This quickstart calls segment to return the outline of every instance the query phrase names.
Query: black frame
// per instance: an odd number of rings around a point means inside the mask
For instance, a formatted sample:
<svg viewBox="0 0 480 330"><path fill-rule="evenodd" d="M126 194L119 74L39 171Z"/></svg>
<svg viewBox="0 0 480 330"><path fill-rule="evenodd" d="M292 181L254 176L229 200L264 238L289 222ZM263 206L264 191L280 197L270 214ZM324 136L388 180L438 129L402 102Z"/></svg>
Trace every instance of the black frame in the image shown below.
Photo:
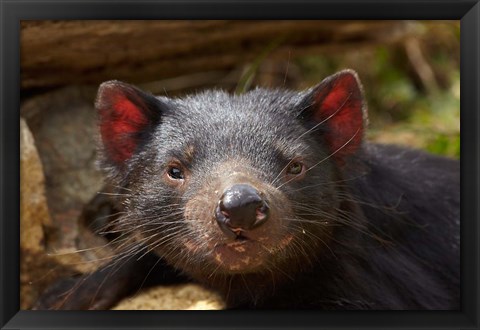
<svg viewBox="0 0 480 330"><path fill-rule="evenodd" d="M405 329L409 328L460 329L479 329L479 231L478 218L479 187L480 95L479 76L480 6L478 0L331 0L327 1L303 0L258 1L244 0L173 0L169 1L129 0L115 2L106 0L49 0L0 0L1 21L0 92L1 107L0 116L0 209L1 213L0 230L1 239L0 262L0 324L3 329L75 329L97 329L212 328L231 329L250 328L254 329L281 328L304 329L355 328ZM98 311L94 312L38 311L19 311L19 105L20 95L19 38L20 20L34 19L208 19L440 19L452 19L461 20L461 185L462 223L461 228L462 306L461 311L392 311L376 312L346 311L336 312L314 311L169 311Z"/></svg>

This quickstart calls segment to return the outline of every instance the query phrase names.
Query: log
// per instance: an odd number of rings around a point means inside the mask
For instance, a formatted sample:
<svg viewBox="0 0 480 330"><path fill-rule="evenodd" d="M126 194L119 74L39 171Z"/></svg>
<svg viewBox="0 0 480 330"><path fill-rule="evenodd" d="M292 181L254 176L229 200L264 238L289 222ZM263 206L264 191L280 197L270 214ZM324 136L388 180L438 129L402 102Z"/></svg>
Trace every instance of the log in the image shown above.
<svg viewBox="0 0 480 330"><path fill-rule="evenodd" d="M318 53L357 47L378 43L391 43L403 38L412 30L412 25L405 21L249 21L228 21L222 20L184 21L21 21L21 87L25 89L58 87L74 84L95 84L108 79L128 80L133 83L155 81L198 72L228 70L255 60L271 45L275 46L268 55L269 59L291 59L306 53Z"/></svg>

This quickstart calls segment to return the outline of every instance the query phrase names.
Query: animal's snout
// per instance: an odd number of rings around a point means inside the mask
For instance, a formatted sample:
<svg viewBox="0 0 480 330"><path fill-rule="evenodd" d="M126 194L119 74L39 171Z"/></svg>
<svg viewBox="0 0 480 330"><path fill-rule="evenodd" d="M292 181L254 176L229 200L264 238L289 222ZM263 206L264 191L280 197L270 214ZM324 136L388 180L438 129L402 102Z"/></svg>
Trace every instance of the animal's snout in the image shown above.
<svg viewBox="0 0 480 330"><path fill-rule="evenodd" d="M248 184L235 184L224 191L219 201L215 211L215 215L217 222L222 230L229 236L238 235L243 231L255 228L263 224L268 218L269 212L269 208L266 202L259 192L255 188Z"/></svg>

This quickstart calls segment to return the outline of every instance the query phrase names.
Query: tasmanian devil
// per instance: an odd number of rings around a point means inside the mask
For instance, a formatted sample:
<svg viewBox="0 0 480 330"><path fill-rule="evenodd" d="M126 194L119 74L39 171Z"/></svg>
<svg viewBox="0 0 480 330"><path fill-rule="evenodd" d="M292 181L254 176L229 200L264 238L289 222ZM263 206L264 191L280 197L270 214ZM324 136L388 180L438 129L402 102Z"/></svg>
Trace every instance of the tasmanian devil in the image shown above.
<svg viewBox="0 0 480 330"><path fill-rule="evenodd" d="M117 81L104 82L100 87L95 105L99 115L100 161L110 184L115 187L122 210L114 225L123 251L113 261L94 273L60 281L48 289L36 304L36 309L102 309L110 307L123 297L152 282L165 283L195 281L221 293L230 308L353 309L458 309L460 304L459 273L459 161L398 147L371 144L364 141L367 113L361 85L355 71L345 70L326 78L316 86L306 91L256 89L240 95L233 95L217 90L210 90L181 98L156 97L130 85Z"/></svg>

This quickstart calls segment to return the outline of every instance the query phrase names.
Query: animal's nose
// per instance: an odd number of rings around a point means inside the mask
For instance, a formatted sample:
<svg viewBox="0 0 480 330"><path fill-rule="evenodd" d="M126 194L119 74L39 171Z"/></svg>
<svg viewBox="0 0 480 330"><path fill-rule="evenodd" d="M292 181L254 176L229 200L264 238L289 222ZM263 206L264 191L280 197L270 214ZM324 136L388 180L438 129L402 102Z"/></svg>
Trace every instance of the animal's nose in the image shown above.
<svg viewBox="0 0 480 330"><path fill-rule="evenodd" d="M258 191L250 185L246 184L235 184L224 191L219 201L215 212L216 220L223 231L229 235L233 233L237 235L243 230L249 230L259 226L265 222L268 218L269 208L267 204Z"/></svg>

